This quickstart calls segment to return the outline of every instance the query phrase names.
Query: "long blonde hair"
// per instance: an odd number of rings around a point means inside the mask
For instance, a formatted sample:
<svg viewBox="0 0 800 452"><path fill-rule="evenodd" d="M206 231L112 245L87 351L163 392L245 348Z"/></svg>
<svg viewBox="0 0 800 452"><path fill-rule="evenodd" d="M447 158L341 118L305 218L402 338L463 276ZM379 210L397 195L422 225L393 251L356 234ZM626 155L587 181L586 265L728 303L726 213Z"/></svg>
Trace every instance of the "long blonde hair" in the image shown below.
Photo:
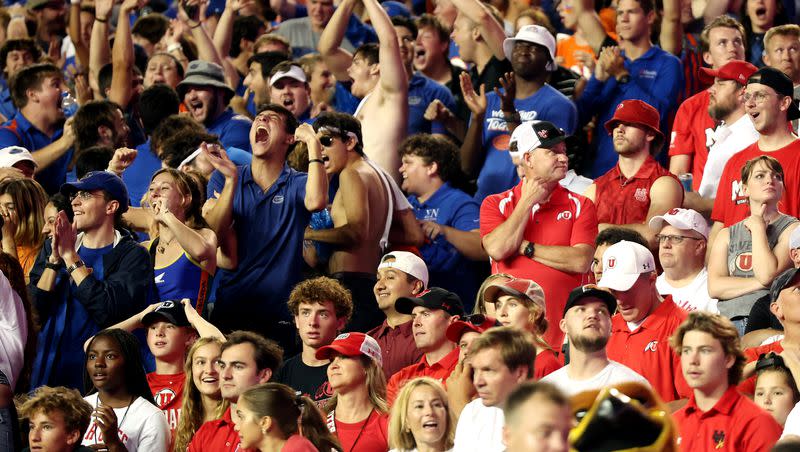
<svg viewBox="0 0 800 452"><path fill-rule="evenodd" d="M389 408L386 399L386 379L382 368L373 360L366 356L362 355L354 359L360 359L366 371L366 383L368 390L369 399L372 404L379 413L384 414L389 413ZM336 407L339 395L335 393L325 404L325 412L333 411Z"/></svg>
<svg viewBox="0 0 800 452"><path fill-rule="evenodd" d="M205 419L205 413L203 412L202 395L194 384L192 367L194 355L200 347L211 344L216 344L221 347L223 342L215 337L204 337L195 341L187 354L184 365L185 379L183 394L181 415L175 433L173 452L185 452L195 433L203 423ZM229 402L221 398L219 403L213 414L216 419L221 418L229 406Z"/></svg>
<svg viewBox="0 0 800 452"><path fill-rule="evenodd" d="M400 450L412 450L417 447L416 440L407 425L407 412L411 394L417 387L427 386L433 389L444 405L447 412L447 425L445 431L443 449L448 450L454 447L455 417L453 412L450 408L447 394L439 382L429 377L419 377L405 383L397 397L392 409L389 425L389 440L390 448Z"/></svg>
<svg viewBox="0 0 800 452"><path fill-rule="evenodd" d="M41 232L44 226L44 211L48 201L48 195L40 184L32 179L13 179L9 178L0 182L0 195L7 194L11 197L15 206L19 220L14 237L17 244L39 249L45 239Z"/></svg>

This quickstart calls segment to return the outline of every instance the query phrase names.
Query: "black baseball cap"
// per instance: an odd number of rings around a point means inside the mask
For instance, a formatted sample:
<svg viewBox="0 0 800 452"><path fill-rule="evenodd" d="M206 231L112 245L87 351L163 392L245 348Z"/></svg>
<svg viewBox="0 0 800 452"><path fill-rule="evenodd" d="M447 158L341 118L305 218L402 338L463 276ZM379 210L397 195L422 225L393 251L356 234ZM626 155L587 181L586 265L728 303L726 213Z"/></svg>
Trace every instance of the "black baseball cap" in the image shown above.
<svg viewBox="0 0 800 452"><path fill-rule="evenodd" d="M550 149L559 143L565 141L567 137L565 132L554 124L547 121L536 120L522 123L514 130L510 139L509 146L513 144L516 148L516 152L527 153L539 148Z"/></svg>
<svg viewBox="0 0 800 452"><path fill-rule="evenodd" d="M163 319L174 325L184 327L188 327L192 326L186 316L182 303L178 301L162 301L160 305L153 311L146 314L142 319L142 323L144 327Z"/></svg>
<svg viewBox="0 0 800 452"><path fill-rule="evenodd" d="M794 279L796 275L800 272L800 269L790 268L783 272L775 279L770 287L770 302L776 302L781 291L789 286Z"/></svg>
<svg viewBox="0 0 800 452"><path fill-rule="evenodd" d="M792 80L780 70L770 67L763 67L751 75L748 80L747 84L756 83L771 87L779 96L785 96L792 97L792 101L787 112L787 119L792 120L800 118L800 110L798 107L798 101L794 99L794 86Z"/></svg>
<svg viewBox="0 0 800 452"><path fill-rule="evenodd" d="M415 306L425 307L429 309L436 309L443 310L451 315L463 316L464 312L463 305L458 295L441 288L434 287L420 293L417 297L401 297L397 299L395 306L396 311L403 314L411 314Z"/></svg>
<svg viewBox="0 0 800 452"><path fill-rule="evenodd" d="M605 303L610 315L613 315L616 310L617 304L617 300L612 294L593 285L583 285L572 290L569 295L564 310L564 317L570 308L579 305L581 301L587 298L595 298Z"/></svg>

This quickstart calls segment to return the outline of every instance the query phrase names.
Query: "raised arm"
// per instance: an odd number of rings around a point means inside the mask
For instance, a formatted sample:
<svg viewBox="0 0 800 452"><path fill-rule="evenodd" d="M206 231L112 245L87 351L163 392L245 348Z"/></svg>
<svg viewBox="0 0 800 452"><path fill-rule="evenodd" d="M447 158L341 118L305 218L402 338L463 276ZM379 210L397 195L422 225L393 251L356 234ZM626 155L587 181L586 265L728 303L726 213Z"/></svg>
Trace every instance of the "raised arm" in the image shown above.
<svg viewBox="0 0 800 452"><path fill-rule="evenodd" d="M380 5L377 0L362 0L379 40L379 59L381 71L379 86L383 95L394 94L406 97L408 90L408 78L401 59L397 33L386 12Z"/></svg>
<svg viewBox="0 0 800 452"><path fill-rule="evenodd" d="M682 51L683 37L683 25L681 21L681 0L663 0L663 12L659 42L662 49L679 57Z"/></svg>
<svg viewBox="0 0 800 452"><path fill-rule="evenodd" d="M233 203L236 186L238 182L238 170L234 163L228 157L226 151L218 146L210 146L203 143L202 145L203 151L211 164L220 174L224 179L224 184L218 197L214 202L212 208L203 215L214 232L219 236L224 232L228 232L233 220ZM215 177L212 174L212 182Z"/></svg>
<svg viewBox="0 0 800 452"><path fill-rule="evenodd" d="M321 34L318 44L318 50L324 61L338 81L344 81L350 80L347 70L352 63L352 55L340 47L344 38L348 23L358 0L342 0L325 28Z"/></svg>
<svg viewBox="0 0 800 452"><path fill-rule="evenodd" d="M306 209L311 212L322 210L328 205L328 178L322 160L321 149L322 147L311 125L307 124L302 124L297 129L295 133L296 140L304 142L308 150L308 158L309 164L304 203Z"/></svg>
<svg viewBox="0 0 800 452"><path fill-rule="evenodd" d="M79 67L84 71L89 67L89 44L83 41L81 30L81 21L80 17L81 7L81 1L70 2L69 14L68 34L75 48L75 56Z"/></svg>
<svg viewBox="0 0 800 452"><path fill-rule="evenodd" d="M90 40L89 68L90 80L90 86L95 87L99 87L99 73L102 67L111 62L111 50L108 37L109 33L109 22L114 2L113 0L95 0L95 19ZM104 93L100 92L96 92L96 98L105 98Z"/></svg>
<svg viewBox="0 0 800 452"><path fill-rule="evenodd" d="M486 6L478 0L453 0L453 3L459 11L480 27L481 35L492 51L495 57L499 60L507 59L503 49L503 41L507 38L502 24L497 21Z"/></svg>
<svg viewBox="0 0 800 452"><path fill-rule="evenodd" d="M469 74L463 71L460 75L460 84L465 102L472 114L469 125L460 150L461 169L468 176L476 176L480 170L485 157L485 153L482 145L483 127L483 123L487 106L487 101L485 91L485 85L481 85L479 89L479 94L475 92Z"/></svg>
<svg viewBox="0 0 800 452"><path fill-rule="evenodd" d="M113 69L111 85L111 90L108 96L109 100L114 101L125 109L130 101L133 94L132 89L134 54L133 42L131 33L130 20L130 14L143 4L142 0L125 0L120 7L115 36L114 45L112 51L112 61Z"/></svg>
<svg viewBox="0 0 800 452"><path fill-rule="evenodd" d="M217 51L221 58L225 58L229 54L230 50L233 32L233 26L235 19L238 15L239 10L252 6L256 3L252 0L227 0L225 8L214 31L213 43Z"/></svg>
<svg viewBox="0 0 800 452"><path fill-rule="evenodd" d="M215 46L213 41L204 27L201 19L208 4L208 0L189 0L188 5L198 5L194 17L189 17L183 6L183 2L178 2L178 18L186 23L190 30L191 35L194 40L197 47L198 59L203 61L212 62L223 66L222 59Z"/></svg>
<svg viewBox="0 0 800 452"><path fill-rule="evenodd" d="M594 9L594 4L593 0L574 0L572 3L577 19L577 26L582 32L584 37L595 52L595 54L599 54L603 41L607 38L607 34L603 26L597 13Z"/></svg>

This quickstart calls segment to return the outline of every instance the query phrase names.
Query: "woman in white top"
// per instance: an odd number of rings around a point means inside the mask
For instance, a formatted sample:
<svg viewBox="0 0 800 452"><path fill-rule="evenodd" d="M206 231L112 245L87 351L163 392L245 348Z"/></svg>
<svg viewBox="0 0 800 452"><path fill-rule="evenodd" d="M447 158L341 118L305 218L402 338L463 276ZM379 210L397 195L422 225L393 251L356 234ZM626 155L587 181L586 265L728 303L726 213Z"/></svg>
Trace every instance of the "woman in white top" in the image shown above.
<svg viewBox="0 0 800 452"><path fill-rule="evenodd" d="M109 329L98 332L91 340L86 350L86 371L85 378L87 386L91 385L94 389L84 399L94 407L91 424L84 435L82 443L85 447L103 444L109 452L166 452L170 439L169 429L166 418L156 405L149 387L140 355L138 339L130 333L120 329Z"/></svg>
<svg viewBox="0 0 800 452"><path fill-rule="evenodd" d="M449 407L447 394L440 383L429 377L420 377L409 381L403 387L396 400L392 410L389 427L390 446L393 452L443 452L452 450L454 444L455 426L454 416Z"/></svg>

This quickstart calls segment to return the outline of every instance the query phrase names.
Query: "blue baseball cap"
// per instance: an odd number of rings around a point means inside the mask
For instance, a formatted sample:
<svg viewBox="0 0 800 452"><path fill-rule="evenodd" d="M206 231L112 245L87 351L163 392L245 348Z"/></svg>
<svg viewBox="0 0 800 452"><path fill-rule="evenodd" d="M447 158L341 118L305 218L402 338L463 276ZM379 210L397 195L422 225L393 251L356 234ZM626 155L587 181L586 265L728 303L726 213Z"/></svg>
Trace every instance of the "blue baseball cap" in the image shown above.
<svg viewBox="0 0 800 452"><path fill-rule="evenodd" d="M129 205L129 197L127 189L121 178L114 174L106 171L94 171L86 174L83 178L76 182L63 184L60 189L61 193L68 197L72 194L78 191L83 191L104 190L110 195L111 199L118 201L120 205L119 210L122 213L127 212Z"/></svg>

